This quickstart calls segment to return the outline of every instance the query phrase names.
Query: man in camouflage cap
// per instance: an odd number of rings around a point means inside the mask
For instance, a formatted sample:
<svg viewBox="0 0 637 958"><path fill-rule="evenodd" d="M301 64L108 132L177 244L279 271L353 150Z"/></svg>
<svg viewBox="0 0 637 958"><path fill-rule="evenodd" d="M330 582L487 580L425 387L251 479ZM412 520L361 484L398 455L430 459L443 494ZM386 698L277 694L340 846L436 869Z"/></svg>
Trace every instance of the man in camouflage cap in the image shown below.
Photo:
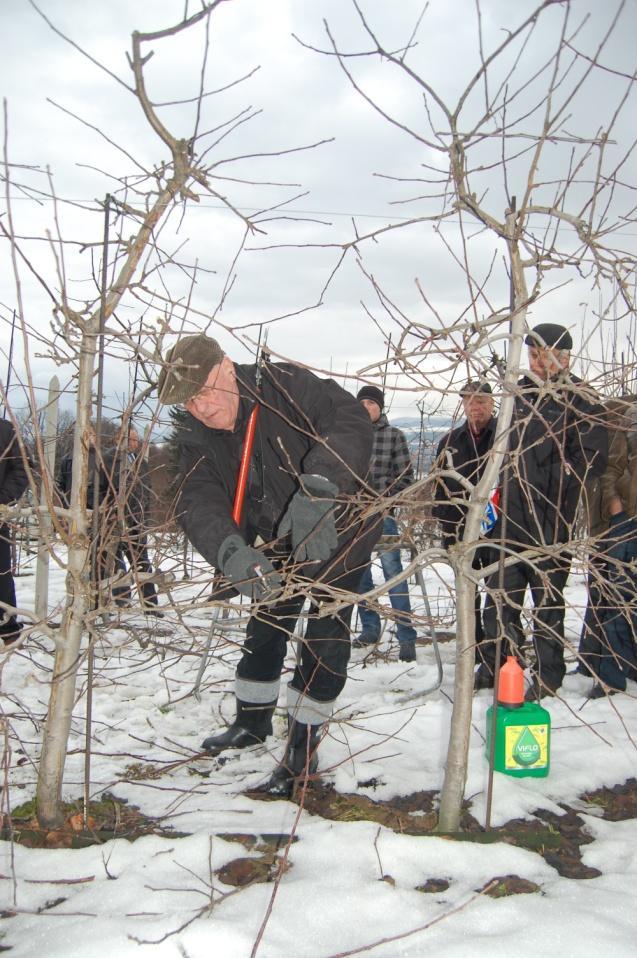
<svg viewBox="0 0 637 958"><path fill-rule="evenodd" d="M181 338L168 353L158 384L160 402L185 407L177 434L182 479L176 514L190 541L208 562L254 604L235 680L236 718L229 728L205 738L203 748L210 753L262 743L271 732L288 638L292 635L307 595L313 601L299 660L287 689L289 733L285 757L265 788L271 795L289 795L297 777L316 771L318 745L346 680L350 648L351 605L319 618L317 606L336 589L341 593L355 592L379 533L378 521L366 518L361 495L370 460L372 435L370 418L358 402L332 380L321 379L294 363L236 365L213 338L199 334ZM247 427L256 403L258 408L242 517L233 518L238 469L246 446Z"/></svg>

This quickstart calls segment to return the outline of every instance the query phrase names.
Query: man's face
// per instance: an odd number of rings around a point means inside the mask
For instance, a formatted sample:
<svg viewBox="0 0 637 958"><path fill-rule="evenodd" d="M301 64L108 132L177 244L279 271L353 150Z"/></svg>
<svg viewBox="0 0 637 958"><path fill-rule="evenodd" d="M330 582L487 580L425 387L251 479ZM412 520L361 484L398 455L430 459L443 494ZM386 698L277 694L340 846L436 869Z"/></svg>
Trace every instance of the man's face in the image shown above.
<svg viewBox="0 0 637 958"><path fill-rule="evenodd" d="M130 428L128 435L128 448L129 452L134 453L138 451L140 446L140 442L139 435L136 429Z"/></svg>
<svg viewBox="0 0 637 958"><path fill-rule="evenodd" d="M371 400L367 399L361 399L361 403L367 411L369 415L372 422L376 422L380 418L382 410L379 405L375 402Z"/></svg>
<svg viewBox="0 0 637 958"><path fill-rule="evenodd" d="M570 355L568 352L552 348L536 346L528 346L529 367L531 371L538 379L546 381L556 375L559 371L569 369Z"/></svg>
<svg viewBox="0 0 637 958"><path fill-rule="evenodd" d="M222 361L212 368L202 389L193 397L185 403L185 408L197 419L205 425L211 428L232 431L235 425L239 406L239 393L236 381L234 365L228 357L224 357Z"/></svg>
<svg viewBox="0 0 637 958"><path fill-rule="evenodd" d="M472 432L477 433L481 432L487 425L493 413L494 405L494 401L492 395L487 393L476 392L462 397L463 408L467 421Z"/></svg>

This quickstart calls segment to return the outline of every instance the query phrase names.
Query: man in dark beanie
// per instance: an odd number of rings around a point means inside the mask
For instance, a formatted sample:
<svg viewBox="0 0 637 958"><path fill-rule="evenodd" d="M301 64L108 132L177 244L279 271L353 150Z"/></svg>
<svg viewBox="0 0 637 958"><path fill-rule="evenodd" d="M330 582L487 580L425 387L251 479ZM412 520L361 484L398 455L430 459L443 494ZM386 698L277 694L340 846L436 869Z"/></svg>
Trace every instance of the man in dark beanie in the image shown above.
<svg viewBox="0 0 637 958"><path fill-rule="evenodd" d="M375 386L367 385L358 390L357 398L367 411L373 427L373 447L371 465L370 483L379 496L394 496L408 487L414 480L413 468L408 446L404 435L398 428L391 426L383 412L384 404L384 393ZM389 598L395 614L400 660L409 662L416 661L416 632L411 622L411 608L407 582L403 580L389 590ZM362 600L358 606L363 631L352 643L358 647L366 647L374 645L379 641L381 629L380 615ZM385 581L402 574L403 570L399 548L379 553ZM383 518L383 536L397 537L398 529L393 508ZM371 566L367 566L360 583L360 593L369 593L374 587Z"/></svg>
<svg viewBox="0 0 637 958"><path fill-rule="evenodd" d="M571 351L573 344L570 332L564 327L558 324L550 323L542 323L530 330L525 337L525 345L535 347L542 349L554 349Z"/></svg>
<svg viewBox="0 0 637 958"><path fill-rule="evenodd" d="M504 567L501 618L496 597L500 584L500 569L487 579L487 600L484 617L486 639L474 685L478 688L492 687L495 662L495 642L499 633L504 635L502 654L513 654L523 645L525 637L521 617L526 589L530 587L533 604L532 618L536 665L532 685L527 691L527 701L554 694L562 683L564 672L564 591L570 568L570 555L567 544L573 540L575 518L585 483L603 473L607 459L607 442L603 408L592 388L570 373L571 335L564 326L543 322L526 335L530 371L518 383L508 449L500 479L500 501L507 515L500 514L491 539L501 542L505 558L519 553L519 560Z"/></svg>
<svg viewBox="0 0 637 958"><path fill-rule="evenodd" d="M372 385L366 385L360 389L357 395L357 399L367 407L367 402L372 402L378 407L378 413L373 421L377 421L383 411L385 399L383 391Z"/></svg>
<svg viewBox="0 0 637 958"><path fill-rule="evenodd" d="M350 651L351 605L319 617L319 606L338 593L355 593L379 533L379 521L368 518L361 493L368 470L372 444L370 418L352 396L331 380L320 379L307 370L290 363L236 365L214 340L202 334L182 337L167 355L158 384L160 402L186 407L177 432L182 483L175 512L189 539L206 560L252 603L243 651L235 673L236 718L229 728L205 738L202 748L214 755L227 748L244 748L264 741L271 732L287 644L307 596L312 602L300 656L287 689L288 739L283 761L262 791L284 797L291 794L296 779L316 771L318 746L345 682ZM248 477L243 502L238 481L239 465Z"/></svg>
<svg viewBox="0 0 637 958"><path fill-rule="evenodd" d="M443 547L448 549L461 541L464 532L470 489L466 484L476 485L481 479L495 435L496 419L491 385L485 380L469 380L462 386L460 393L465 419L462 423L444 435L438 444L432 472L434 496L433 515L439 521ZM482 609L482 599L480 591L476 588L475 601L475 641L479 649L484 636ZM480 568L489 561L490 556L482 549L476 549L473 568Z"/></svg>

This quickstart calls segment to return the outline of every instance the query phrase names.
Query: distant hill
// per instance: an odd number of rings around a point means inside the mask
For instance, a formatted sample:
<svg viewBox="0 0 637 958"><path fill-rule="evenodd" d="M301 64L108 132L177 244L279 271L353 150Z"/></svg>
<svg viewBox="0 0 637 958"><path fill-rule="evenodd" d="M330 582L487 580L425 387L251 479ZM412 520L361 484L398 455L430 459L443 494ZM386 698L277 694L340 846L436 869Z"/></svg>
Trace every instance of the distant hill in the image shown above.
<svg viewBox="0 0 637 958"><path fill-rule="evenodd" d="M438 443L442 437L452 426L452 417L443 415L431 415L424 418L422 425L422 440L421 436L421 423L420 418L410 417L391 419L391 424L402 430L406 437L415 467L419 466L421 476L429 472Z"/></svg>

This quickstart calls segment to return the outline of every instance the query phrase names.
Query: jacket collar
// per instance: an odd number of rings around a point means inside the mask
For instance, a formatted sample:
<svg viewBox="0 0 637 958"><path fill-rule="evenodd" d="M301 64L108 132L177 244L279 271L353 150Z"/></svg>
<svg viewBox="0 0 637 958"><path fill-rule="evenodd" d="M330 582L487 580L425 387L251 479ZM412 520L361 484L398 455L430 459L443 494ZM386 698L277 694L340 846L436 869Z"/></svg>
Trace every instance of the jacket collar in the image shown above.
<svg viewBox="0 0 637 958"><path fill-rule="evenodd" d="M524 375L517 384L527 390L548 391L557 388L571 386L574 384L578 384L582 381L571 374L570 370L563 370L547 380L540 380L533 376Z"/></svg>
<svg viewBox="0 0 637 958"><path fill-rule="evenodd" d="M484 436L487 436L495 432L497 420L497 416L491 416L487 424L477 438L470 428L468 421L465 419L461 427L473 440L480 439Z"/></svg>
<svg viewBox="0 0 637 958"><path fill-rule="evenodd" d="M379 429L384 428L389 426L389 422L385 413L381 413L380 417L376 421L372 423L373 429Z"/></svg>
<svg viewBox="0 0 637 958"><path fill-rule="evenodd" d="M257 391L256 388L256 365L235 365L236 380L239 388L239 405L236 422L232 433L242 432L247 424L248 419L255 404Z"/></svg>

